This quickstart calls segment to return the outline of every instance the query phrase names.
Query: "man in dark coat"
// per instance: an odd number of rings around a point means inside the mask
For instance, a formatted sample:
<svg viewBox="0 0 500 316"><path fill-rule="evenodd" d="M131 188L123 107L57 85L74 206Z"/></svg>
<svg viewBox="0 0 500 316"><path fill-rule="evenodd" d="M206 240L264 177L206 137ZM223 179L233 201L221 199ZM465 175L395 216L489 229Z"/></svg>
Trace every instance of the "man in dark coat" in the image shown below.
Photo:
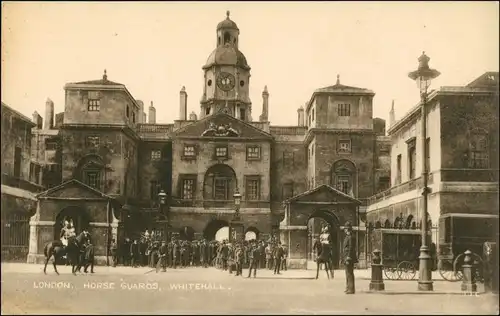
<svg viewBox="0 0 500 316"><path fill-rule="evenodd" d="M140 253L139 244L137 240L136 238L130 246L130 253L132 261L132 267L138 267L138 266L140 263Z"/></svg>
<svg viewBox="0 0 500 316"><path fill-rule="evenodd" d="M178 241L176 240L175 239L173 246L173 251L172 249L173 255L173 262L172 264L174 269L177 268L178 261L180 256L180 246Z"/></svg>
<svg viewBox="0 0 500 316"><path fill-rule="evenodd" d="M253 273L254 279L256 276L256 271L260 262L261 252L262 251L260 247L256 242L249 254L250 260L249 272L247 278L250 278L253 269Z"/></svg>
<svg viewBox="0 0 500 316"><path fill-rule="evenodd" d="M201 265L205 268L207 268L209 263L209 253L210 251L209 246L206 240L204 239L200 244L200 261Z"/></svg>
<svg viewBox="0 0 500 316"><path fill-rule="evenodd" d="M280 242L277 247L274 248L274 253L273 251L274 259L274 274L280 274L280 269L282 262L282 261L284 254L283 248L282 247Z"/></svg>
<svg viewBox="0 0 500 316"><path fill-rule="evenodd" d="M163 273L164 272L166 272L167 262L168 248L166 242L167 241L162 241L162 243L159 249L159 260L161 260L161 265Z"/></svg>
<svg viewBox="0 0 500 316"><path fill-rule="evenodd" d="M350 222L346 222L344 226L345 236L346 234L343 244L343 259L345 268L346 278L346 287L345 294L354 294L355 292L354 264L357 263L357 257L355 243L352 233L352 227Z"/></svg>

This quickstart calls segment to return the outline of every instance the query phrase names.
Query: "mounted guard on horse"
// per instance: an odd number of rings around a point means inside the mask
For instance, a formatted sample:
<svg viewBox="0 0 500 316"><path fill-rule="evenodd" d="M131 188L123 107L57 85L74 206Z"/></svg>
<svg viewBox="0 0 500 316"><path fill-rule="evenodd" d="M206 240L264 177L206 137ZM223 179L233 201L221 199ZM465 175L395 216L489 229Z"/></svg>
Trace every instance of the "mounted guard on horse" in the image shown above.
<svg viewBox="0 0 500 316"><path fill-rule="evenodd" d="M317 265L317 272L316 279L318 279L320 267L323 262L324 264L328 279L330 276L329 270L331 272L332 280L334 276L333 274L332 257L332 251L330 241L330 234L326 226L322 228L322 230L319 239L320 244L318 245L317 252L317 257L316 261Z"/></svg>
<svg viewBox="0 0 500 316"><path fill-rule="evenodd" d="M65 218L64 222L64 226L62 227L60 235L60 239L63 245L63 249L67 248L69 239L73 237L76 237L76 234L72 219L69 219ZM64 255L63 258L66 258L66 255Z"/></svg>

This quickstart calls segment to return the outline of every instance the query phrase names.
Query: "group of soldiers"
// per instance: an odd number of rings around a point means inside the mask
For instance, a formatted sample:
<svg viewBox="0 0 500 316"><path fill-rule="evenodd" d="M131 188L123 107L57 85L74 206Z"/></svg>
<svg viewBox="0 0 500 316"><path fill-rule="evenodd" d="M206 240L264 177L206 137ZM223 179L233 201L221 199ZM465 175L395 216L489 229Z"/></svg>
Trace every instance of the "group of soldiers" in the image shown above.
<svg viewBox="0 0 500 316"><path fill-rule="evenodd" d="M120 246L113 239L110 247L114 267L121 261L123 265L135 267L142 266L156 267L159 260L163 271L167 268L202 267L216 267L224 271L236 271L236 275L240 275L243 268L253 268L255 277L256 269L267 268L277 274L282 270L286 270L286 262L288 254L288 248L271 238L267 241L247 240L231 243L227 240L220 241L203 239L190 241L186 240L181 240L174 236L169 242L157 240L148 235L144 235L139 239L131 240L127 237Z"/></svg>

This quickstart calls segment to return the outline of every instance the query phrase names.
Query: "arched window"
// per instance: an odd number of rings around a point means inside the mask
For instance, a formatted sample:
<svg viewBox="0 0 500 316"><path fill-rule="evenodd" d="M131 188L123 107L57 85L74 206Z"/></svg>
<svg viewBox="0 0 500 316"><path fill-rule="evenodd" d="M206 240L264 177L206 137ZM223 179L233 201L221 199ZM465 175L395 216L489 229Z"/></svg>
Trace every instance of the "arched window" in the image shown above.
<svg viewBox="0 0 500 316"><path fill-rule="evenodd" d="M488 134L485 130L481 129L475 129L470 132L469 137L468 162L468 167L474 169L489 169L489 153Z"/></svg>
<svg viewBox="0 0 500 316"><path fill-rule="evenodd" d="M384 228L391 228L391 221L390 223L389 219L387 219L384 224Z"/></svg>
<svg viewBox="0 0 500 316"><path fill-rule="evenodd" d="M216 164L208 169L205 175L204 180L204 199L220 201L226 201L233 200L233 195L236 190L237 186L237 182L236 175L233 169L227 165L221 164Z"/></svg>
<svg viewBox="0 0 500 316"><path fill-rule="evenodd" d="M79 177L82 182L93 188L97 190L102 191L104 186L104 176L105 166L100 157L96 155L90 155L81 159L79 163Z"/></svg>
<svg viewBox="0 0 500 316"><path fill-rule="evenodd" d="M224 32L224 44L231 43L231 40L230 35L227 31L225 34Z"/></svg>
<svg viewBox="0 0 500 316"><path fill-rule="evenodd" d="M338 161L334 163L332 170L331 185L341 192L354 196L356 191L356 169L353 163L348 160L344 159Z"/></svg>

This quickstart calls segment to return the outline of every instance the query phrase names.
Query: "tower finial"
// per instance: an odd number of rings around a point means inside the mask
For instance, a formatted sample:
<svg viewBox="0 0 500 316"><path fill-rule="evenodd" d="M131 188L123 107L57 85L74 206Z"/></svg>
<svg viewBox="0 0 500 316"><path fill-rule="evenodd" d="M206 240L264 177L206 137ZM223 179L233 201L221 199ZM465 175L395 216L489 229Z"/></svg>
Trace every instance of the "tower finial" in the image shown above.
<svg viewBox="0 0 500 316"><path fill-rule="evenodd" d="M336 84L339 85L340 83L340 76L341 75L337 74L337 79Z"/></svg>
<svg viewBox="0 0 500 316"><path fill-rule="evenodd" d="M103 80L107 80L107 71L108 70L104 69Z"/></svg>
<svg viewBox="0 0 500 316"><path fill-rule="evenodd" d="M229 19L230 15L230 11L228 9L226 12L227 19Z"/></svg>

